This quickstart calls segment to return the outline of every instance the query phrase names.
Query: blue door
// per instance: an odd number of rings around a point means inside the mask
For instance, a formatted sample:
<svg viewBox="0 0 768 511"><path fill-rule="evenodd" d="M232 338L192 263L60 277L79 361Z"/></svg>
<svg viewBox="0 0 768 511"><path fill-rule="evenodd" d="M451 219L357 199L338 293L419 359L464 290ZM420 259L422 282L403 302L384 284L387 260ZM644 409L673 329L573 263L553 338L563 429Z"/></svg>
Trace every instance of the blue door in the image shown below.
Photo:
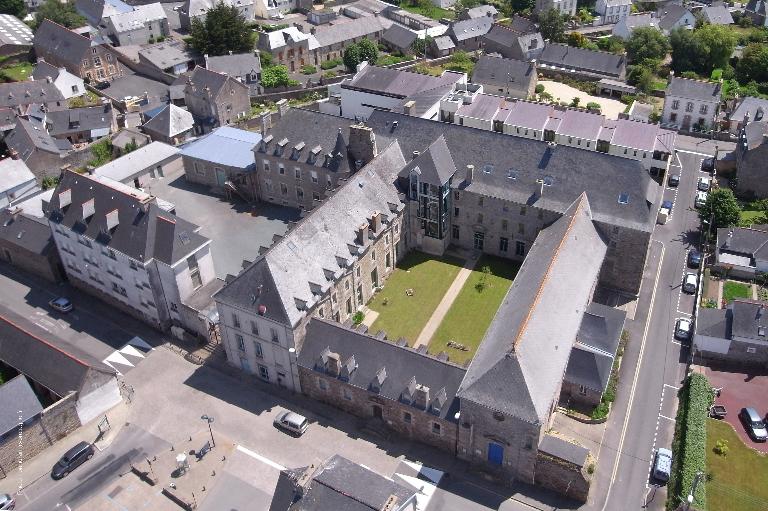
<svg viewBox="0 0 768 511"><path fill-rule="evenodd" d="M503 461L503 455L504 449L502 445L493 442L489 442L488 447L488 461L492 464L501 465Z"/></svg>

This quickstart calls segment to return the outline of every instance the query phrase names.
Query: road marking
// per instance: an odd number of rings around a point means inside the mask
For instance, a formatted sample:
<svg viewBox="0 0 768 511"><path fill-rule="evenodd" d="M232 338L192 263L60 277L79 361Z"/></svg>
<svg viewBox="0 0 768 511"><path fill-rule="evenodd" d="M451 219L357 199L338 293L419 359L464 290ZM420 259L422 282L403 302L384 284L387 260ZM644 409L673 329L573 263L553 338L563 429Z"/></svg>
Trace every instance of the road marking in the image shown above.
<svg viewBox="0 0 768 511"><path fill-rule="evenodd" d="M697 156L710 157L714 156L711 154L698 152L685 150L677 149L676 152L677 154L682 153L694 155ZM679 162L679 158L678 156L678 160Z"/></svg>
<svg viewBox="0 0 768 511"><path fill-rule="evenodd" d="M673 418L672 418L659 414L659 418L660 417L667 420L674 422L677 421Z"/></svg>
<svg viewBox="0 0 768 511"><path fill-rule="evenodd" d="M655 279L645 327L643 335L637 364L635 368L635 373L633 378L627 410L629 417L631 411L637 384L643 360L644 349L646 344L647 336L653 312L653 308L664 256L665 251L665 247L664 243L658 240L652 240L660 244L662 248L659 260L657 272ZM623 425L619 443L616 451L617 455L611 475L608 489L606 493L606 499L602 511L606 510L613 484L615 480L621 458L629 420L625 420Z"/></svg>
<svg viewBox="0 0 768 511"><path fill-rule="evenodd" d="M237 445L236 449L241 452L269 466L281 471L285 470L287 468L267 458L262 456L255 452L241 445Z"/></svg>
<svg viewBox="0 0 768 511"><path fill-rule="evenodd" d="M673 385L667 384L662 385L665 387L671 388L677 391L678 390L681 388Z"/></svg>

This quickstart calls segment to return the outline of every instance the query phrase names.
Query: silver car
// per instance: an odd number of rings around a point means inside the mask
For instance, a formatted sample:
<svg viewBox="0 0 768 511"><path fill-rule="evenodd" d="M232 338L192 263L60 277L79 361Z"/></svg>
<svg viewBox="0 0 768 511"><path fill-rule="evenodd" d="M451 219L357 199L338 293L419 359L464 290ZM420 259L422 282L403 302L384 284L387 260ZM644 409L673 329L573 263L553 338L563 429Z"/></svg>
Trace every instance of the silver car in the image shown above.
<svg viewBox="0 0 768 511"><path fill-rule="evenodd" d="M696 291L698 283L698 276L694 273L686 273L684 277L682 288L683 292L690 294L694 294Z"/></svg>
<svg viewBox="0 0 768 511"><path fill-rule="evenodd" d="M70 300L64 297L59 297L50 301L49 304L53 309L61 313L67 313L73 310L73 306Z"/></svg>
<svg viewBox="0 0 768 511"><path fill-rule="evenodd" d="M281 412L274 419L273 424L277 427L285 430L298 436L301 436L307 429L309 424L307 418L294 412L287 411Z"/></svg>

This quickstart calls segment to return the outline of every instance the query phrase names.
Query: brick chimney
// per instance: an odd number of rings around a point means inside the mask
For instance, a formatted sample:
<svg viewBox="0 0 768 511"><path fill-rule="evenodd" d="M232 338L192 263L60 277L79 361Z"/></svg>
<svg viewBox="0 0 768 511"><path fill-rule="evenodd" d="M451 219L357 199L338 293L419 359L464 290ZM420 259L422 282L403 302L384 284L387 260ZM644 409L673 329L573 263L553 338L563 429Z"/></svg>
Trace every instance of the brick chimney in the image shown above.
<svg viewBox="0 0 768 511"><path fill-rule="evenodd" d="M413 401L413 405L418 408L426 410L428 408L430 399L430 391L429 387L419 384L417 384L415 389Z"/></svg>
<svg viewBox="0 0 768 511"><path fill-rule="evenodd" d="M468 166L467 164L466 171L465 182L467 185L472 183L473 182L474 170L474 165L469 164Z"/></svg>
<svg viewBox="0 0 768 511"><path fill-rule="evenodd" d="M369 223L370 225L370 230L375 234L379 232L382 224L381 219L381 214L379 211L375 211L372 215Z"/></svg>
<svg viewBox="0 0 768 511"><path fill-rule="evenodd" d="M368 237L369 233L369 224L366 222L358 227L356 233L356 243L362 247L366 247L369 241Z"/></svg>

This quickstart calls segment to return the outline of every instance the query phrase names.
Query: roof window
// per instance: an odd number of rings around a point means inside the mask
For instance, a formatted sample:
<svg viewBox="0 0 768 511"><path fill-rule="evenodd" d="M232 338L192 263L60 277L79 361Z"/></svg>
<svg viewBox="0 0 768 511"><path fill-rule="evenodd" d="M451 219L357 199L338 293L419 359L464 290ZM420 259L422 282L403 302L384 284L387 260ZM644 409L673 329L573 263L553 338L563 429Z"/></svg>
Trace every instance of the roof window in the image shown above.
<svg viewBox="0 0 768 511"><path fill-rule="evenodd" d="M625 192L623 192L619 195L618 199L618 203L621 204L628 204L629 202L629 194Z"/></svg>

